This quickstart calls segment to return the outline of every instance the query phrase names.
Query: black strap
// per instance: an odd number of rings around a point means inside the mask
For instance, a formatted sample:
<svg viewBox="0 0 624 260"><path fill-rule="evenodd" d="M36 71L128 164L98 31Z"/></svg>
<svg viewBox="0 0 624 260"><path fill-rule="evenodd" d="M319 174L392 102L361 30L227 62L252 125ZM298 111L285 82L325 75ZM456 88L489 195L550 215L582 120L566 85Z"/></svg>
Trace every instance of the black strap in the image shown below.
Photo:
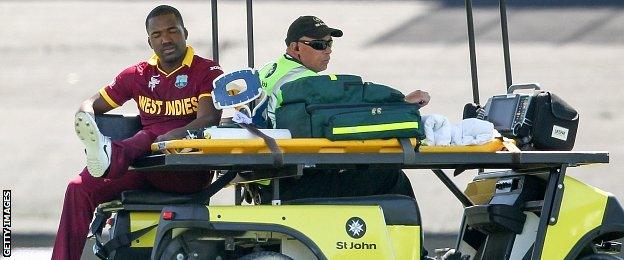
<svg viewBox="0 0 624 260"><path fill-rule="evenodd" d="M98 207L97 211L96 209L95 217L90 226L90 227L91 236L96 236L99 232L101 235L101 232L106 223L106 220L111 217L111 213L109 212L105 212L101 209Z"/></svg>
<svg viewBox="0 0 624 260"><path fill-rule="evenodd" d="M409 163L415 161L416 157L416 154L415 149L411 144L411 143L410 139L406 138L398 138L398 140L402 148L403 152L403 162L404 164Z"/></svg>
<svg viewBox="0 0 624 260"><path fill-rule="evenodd" d="M159 225L154 223L153 225L146 227L142 229L131 232L114 238L105 243L102 248L104 252L108 255L119 248L129 246L131 243L133 241L144 235Z"/></svg>
<svg viewBox="0 0 624 260"><path fill-rule="evenodd" d="M226 186L237 176L237 172L230 170L223 174L219 177L205 189L201 192L197 193L192 200L193 202L203 204L207 204L210 197L211 197Z"/></svg>
<svg viewBox="0 0 624 260"><path fill-rule="evenodd" d="M269 148L273 156L274 160L274 166L279 167L283 166L283 154L281 150L279 148L275 140L262 132L254 125L252 124L239 123L238 125L246 129L253 134L262 138L265 142Z"/></svg>
<svg viewBox="0 0 624 260"><path fill-rule="evenodd" d="M103 250L104 246L102 243L101 234L104 227L108 218L110 218L111 214L110 212L104 212L99 206L96 211L94 220L92 222L90 227L91 237L95 237L95 243L93 247L93 251L95 256L101 259L108 259L108 253Z"/></svg>
<svg viewBox="0 0 624 260"><path fill-rule="evenodd" d="M512 162L516 164L519 164L521 160L521 155L522 155L521 151L515 144L508 140L504 139L503 140L503 146L511 153L512 157Z"/></svg>

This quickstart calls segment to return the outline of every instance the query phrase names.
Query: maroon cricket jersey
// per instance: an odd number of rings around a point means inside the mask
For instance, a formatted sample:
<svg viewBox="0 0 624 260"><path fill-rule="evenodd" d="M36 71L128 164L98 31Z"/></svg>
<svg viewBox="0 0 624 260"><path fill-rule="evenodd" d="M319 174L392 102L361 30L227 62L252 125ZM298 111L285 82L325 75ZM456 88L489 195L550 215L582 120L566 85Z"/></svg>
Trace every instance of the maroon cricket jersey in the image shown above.
<svg viewBox="0 0 624 260"><path fill-rule="evenodd" d="M209 97L213 88L213 80L218 76L223 73L219 65L215 62L195 55L192 47L188 46L186 54L181 66L169 74L162 71L158 66L158 58L155 54L147 61L141 62L122 71L111 84L101 89L100 93L107 103L114 108L119 106L131 99L135 100L139 110L139 114L143 128L157 135L161 135L173 129L185 126L196 118L198 107L198 99L205 97Z"/></svg>

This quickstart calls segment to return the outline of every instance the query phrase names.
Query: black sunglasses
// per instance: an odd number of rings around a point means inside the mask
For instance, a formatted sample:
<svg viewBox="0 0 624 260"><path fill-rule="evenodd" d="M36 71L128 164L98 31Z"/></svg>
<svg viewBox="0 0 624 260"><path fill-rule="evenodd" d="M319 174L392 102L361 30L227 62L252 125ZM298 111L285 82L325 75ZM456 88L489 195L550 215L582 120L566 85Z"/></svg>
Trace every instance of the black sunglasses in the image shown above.
<svg viewBox="0 0 624 260"><path fill-rule="evenodd" d="M305 44L316 50L322 51L320 50L325 50L329 47L332 47L333 41L334 40L327 40L329 41L321 40L313 40L309 41L303 40L299 40L298 42Z"/></svg>

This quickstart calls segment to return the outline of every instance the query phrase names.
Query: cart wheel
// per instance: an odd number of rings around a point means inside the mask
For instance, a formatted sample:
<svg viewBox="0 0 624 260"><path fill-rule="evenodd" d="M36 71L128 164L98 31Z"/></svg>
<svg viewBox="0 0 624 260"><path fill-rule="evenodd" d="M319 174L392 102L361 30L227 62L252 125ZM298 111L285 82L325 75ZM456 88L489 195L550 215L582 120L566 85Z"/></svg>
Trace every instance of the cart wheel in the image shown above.
<svg viewBox="0 0 624 260"><path fill-rule="evenodd" d="M579 260L623 260L620 257L613 255L601 253L595 253L597 254L593 254L589 255L579 258Z"/></svg>
<svg viewBox="0 0 624 260"><path fill-rule="evenodd" d="M292 258L283 254L271 251L262 251L258 252L255 252L244 256L238 259L241 260L292 260Z"/></svg>

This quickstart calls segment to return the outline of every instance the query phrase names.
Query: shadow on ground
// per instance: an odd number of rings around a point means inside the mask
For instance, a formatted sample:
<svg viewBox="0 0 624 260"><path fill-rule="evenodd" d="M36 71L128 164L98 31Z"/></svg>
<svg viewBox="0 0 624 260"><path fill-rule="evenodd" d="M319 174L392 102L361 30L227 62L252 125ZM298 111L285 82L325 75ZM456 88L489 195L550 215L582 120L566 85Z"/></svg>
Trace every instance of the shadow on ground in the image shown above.
<svg viewBox="0 0 624 260"><path fill-rule="evenodd" d="M559 45L577 43L595 45L624 45L624 26L624 1L620 1L622 8L598 7L590 10L579 6L566 6L566 8L521 6L521 8L511 7L507 10L509 34L509 41L514 44L533 43ZM459 7L450 7L443 4L429 11L416 14L405 22L383 33L368 44L371 45L393 44L406 45L421 43L430 44L448 44L465 45L467 38L467 33L465 8ZM477 43L501 43L500 11L497 7L485 5L473 9L475 34Z"/></svg>
<svg viewBox="0 0 624 260"><path fill-rule="evenodd" d="M547 0L507 0L506 2L508 6L528 7L568 7L575 6L580 7L603 6L620 6L624 7L624 1L618 0ZM473 6L498 6L499 1L495 0L473 0ZM464 0L436 0L436 2L441 2L445 6L464 6Z"/></svg>

